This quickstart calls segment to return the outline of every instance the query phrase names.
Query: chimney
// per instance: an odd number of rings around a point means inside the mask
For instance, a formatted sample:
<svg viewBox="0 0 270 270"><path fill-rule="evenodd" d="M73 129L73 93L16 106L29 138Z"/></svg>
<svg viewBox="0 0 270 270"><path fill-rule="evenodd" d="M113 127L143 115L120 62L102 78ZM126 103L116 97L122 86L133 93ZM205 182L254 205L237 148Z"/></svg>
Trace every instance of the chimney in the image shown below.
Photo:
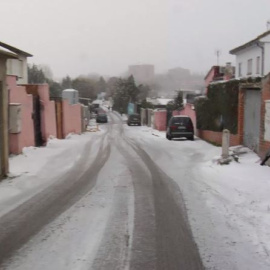
<svg viewBox="0 0 270 270"><path fill-rule="evenodd" d="M225 74L224 78L225 77L224 79L228 80L233 77L234 69L231 63L232 62L227 62L225 68L225 72L224 76Z"/></svg>

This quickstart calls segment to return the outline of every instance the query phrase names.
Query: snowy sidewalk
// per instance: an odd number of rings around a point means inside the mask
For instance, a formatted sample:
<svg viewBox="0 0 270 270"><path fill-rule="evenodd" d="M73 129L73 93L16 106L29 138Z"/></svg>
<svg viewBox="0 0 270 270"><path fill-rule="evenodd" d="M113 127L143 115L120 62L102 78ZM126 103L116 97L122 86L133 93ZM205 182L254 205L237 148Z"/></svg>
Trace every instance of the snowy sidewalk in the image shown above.
<svg viewBox="0 0 270 270"><path fill-rule="evenodd" d="M206 269L230 270L234 269L245 270L251 270L258 269L263 270L270 269L270 168L266 166L260 166L260 158L248 148L242 148L246 153L239 156L239 163L234 161L229 165L217 165L217 159L221 154L221 147L216 147L196 138L194 142L183 140L168 141L165 137L165 132L160 132L147 127L132 128L126 127L126 134L140 143L151 157L160 167L164 171L179 184L184 196L194 236L203 259ZM156 147L163 149L163 155L157 155ZM187 175L189 180L185 181Z"/></svg>
<svg viewBox="0 0 270 270"><path fill-rule="evenodd" d="M92 151L93 160L98 152L99 140L104 131L99 131L97 132L87 132L81 135L70 135L64 140L52 139L48 142L46 147L28 147L23 149L23 153L19 155L10 157L10 170L9 177L0 183L0 216L14 208L34 195L71 170L81 158L82 153L88 144Z"/></svg>
<svg viewBox="0 0 270 270"><path fill-rule="evenodd" d="M165 137L165 133L157 131L147 127L125 127L125 132L128 137L142 145L145 150L161 169L179 185L184 196L194 237L197 243L205 265L206 269L232 270L230 269L248 270L258 269L263 270L270 269L270 176L270 168L266 166L260 166L259 157L249 150L239 157L239 163L233 162L229 165L218 165L216 161L221 152L221 148L213 146L198 139L192 142L184 140L168 141ZM10 158L10 178L0 183L0 216L29 198L65 174L81 160L82 153L87 146L91 149L91 158L95 159L99 149L100 140L106 129L102 127L100 132L69 136L66 140L51 139L46 147L40 148L25 148L23 154Z"/></svg>

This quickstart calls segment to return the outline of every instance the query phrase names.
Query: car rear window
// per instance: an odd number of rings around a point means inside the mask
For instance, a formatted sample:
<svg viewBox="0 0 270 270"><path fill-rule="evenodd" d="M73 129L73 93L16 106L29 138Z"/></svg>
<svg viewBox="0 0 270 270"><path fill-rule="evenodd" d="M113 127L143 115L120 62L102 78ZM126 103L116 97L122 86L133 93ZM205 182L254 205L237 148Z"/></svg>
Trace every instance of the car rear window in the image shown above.
<svg viewBox="0 0 270 270"><path fill-rule="evenodd" d="M138 120L139 119L139 115L130 115L129 119L130 117L130 120Z"/></svg>
<svg viewBox="0 0 270 270"><path fill-rule="evenodd" d="M174 117L172 120L172 124L186 125L190 122L190 118L186 117Z"/></svg>

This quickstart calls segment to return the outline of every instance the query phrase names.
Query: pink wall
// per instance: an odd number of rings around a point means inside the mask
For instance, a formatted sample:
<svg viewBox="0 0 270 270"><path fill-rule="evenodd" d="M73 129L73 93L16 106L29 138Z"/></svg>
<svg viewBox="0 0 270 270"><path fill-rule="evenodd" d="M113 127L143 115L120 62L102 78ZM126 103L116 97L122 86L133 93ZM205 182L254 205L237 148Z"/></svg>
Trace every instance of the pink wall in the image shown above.
<svg viewBox="0 0 270 270"><path fill-rule="evenodd" d="M41 113L41 125L43 141L47 142L48 138L51 136L57 137L56 124L55 106L55 102L50 100L49 93L49 88L47 84L42 84L44 85L38 85L38 92L40 99L42 108Z"/></svg>
<svg viewBox="0 0 270 270"><path fill-rule="evenodd" d="M212 66L212 68L205 78L205 94L207 94L207 89L210 83L211 81L212 83L215 74L215 70Z"/></svg>
<svg viewBox="0 0 270 270"><path fill-rule="evenodd" d="M162 131L166 131L167 119L167 111L163 110L165 111L154 111L155 116L154 117L154 126L157 130Z"/></svg>
<svg viewBox="0 0 270 270"><path fill-rule="evenodd" d="M10 95L9 103L20 103L22 106L22 115L21 132L16 134L9 134L9 143L10 153L14 154L18 154L22 152L23 147L35 146L34 127L32 116L33 114L33 95L39 95L41 106L41 129L43 141L46 142L50 136L57 137L56 119L55 102L50 100L49 92L49 88L47 84L37 85L24 85L18 86L16 80L16 76L7 76L7 83L9 91L9 97ZM79 134L82 132L81 117L81 104L69 105L67 101L63 101L63 133L65 137L70 133L75 133Z"/></svg>
<svg viewBox="0 0 270 270"><path fill-rule="evenodd" d="M69 133L74 133L79 134L82 132L81 125L81 106L80 104L70 105L67 100L63 100L62 102L63 106L62 105L63 113L63 134L65 138Z"/></svg>
<svg viewBox="0 0 270 270"><path fill-rule="evenodd" d="M198 137L199 137L204 140L209 142L214 143L218 145L222 145L222 137L223 133L222 132L218 132L207 130L198 130ZM230 136L230 146L236 146L240 144L240 137L237 133L236 135L232 134Z"/></svg>
<svg viewBox="0 0 270 270"><path fill-rule="evenodd" d="M194 109L193 110L194 106L195 105L188 103L186 104L184 109L180 111L173 111L173 115L175 116L176 115L186 115L190 117L192 121L194 127L194 131L196 135L197 134L196 129L196 113Z"/></svg>
<svg viewBox="0 0 270 270"><path fill-rule="evenodd" d="M7 76L7 84L8 86L10 99L9 100L10 103L18 103L22 104L22 112L21 110L22 115L21 132L16 134L9 134L9 145L10 153L14 154L18 154L22 152L23 147L31 146L35 146L34 134L34 130L32 117L33 109L33 99L32 95L28 95L24 86L17 86L16 80L16 76Z"/></svg>

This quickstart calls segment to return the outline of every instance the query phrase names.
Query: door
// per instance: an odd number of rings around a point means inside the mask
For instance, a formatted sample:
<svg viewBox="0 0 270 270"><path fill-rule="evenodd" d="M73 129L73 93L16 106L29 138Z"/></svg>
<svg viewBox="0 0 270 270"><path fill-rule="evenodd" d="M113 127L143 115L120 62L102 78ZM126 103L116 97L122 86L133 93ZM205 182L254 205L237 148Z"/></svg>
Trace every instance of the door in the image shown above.
<svg viewBox="0 0 270 270"><path fill-rule="evenodd" d="M41 128L41 107L40 100L38 95L33 95L33 122L34 126L35 142L35 146L38 147L43 145L42 135Z"/></svg>
<svg viewBox="0 0 270 270"><path fill-rule="evenodd" d="M145 123L143 124L147 126L148 124L148 117L149 113L148 115L148 110L146 107L145 112Z"/></svg>
<svg viewBox="0 0 270 270"><path fill-rule="evenodd" d="M57 134L57 138L59 139L63 139L63 122L62 118L63 120L62 113L62 100L60 99L55 99L55 104L56 120Z"/></svg>
<svg viewBox="0 0 270 270"><path fill-rule="evenodd" d="M244 145L256 152L258 152L259 148L260 132L260 126L261 98L261 91L259 90L246 90L245 93L244 114Z"/></svg>
<svg viewBox="0 0 270 270"><path fill-rule="evenodd" d="M3 152L3 129L4 131L3 122L3 94L2 81L0 81L0 178L1 180L2 172L2 168Z"/></svg>

